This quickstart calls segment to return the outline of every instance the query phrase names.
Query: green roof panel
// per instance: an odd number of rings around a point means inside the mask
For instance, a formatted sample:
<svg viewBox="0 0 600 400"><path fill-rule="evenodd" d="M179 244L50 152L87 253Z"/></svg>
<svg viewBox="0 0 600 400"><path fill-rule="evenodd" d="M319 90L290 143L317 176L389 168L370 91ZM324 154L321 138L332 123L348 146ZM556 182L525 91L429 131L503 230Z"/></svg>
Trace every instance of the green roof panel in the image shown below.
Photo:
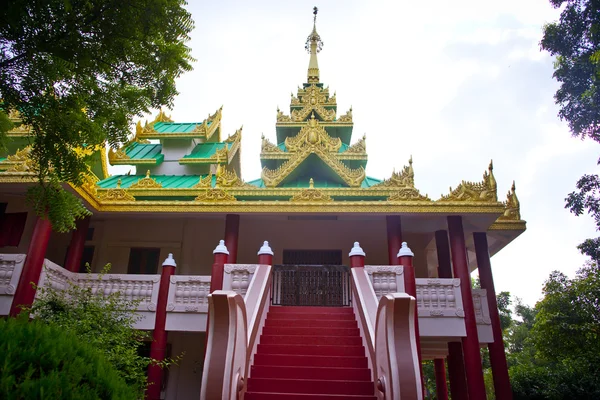
<svg viewBox="0 0 600 400"><path fill-rule="evenodd" d="M199 183L200 177L204 178L208 175L151 175L150 177L154 179L161 184L163 188L177 188L188 189ZM126 189L145 177L145 175L116 175L98 182L98 186L103 189L116 188L118 180L121 179L121 188ZM216 179L213 175L213 181L212 185L214 186Z"/></svg>
<svg viewBox="0 0 600 400"><path fill-rule="evenodd" d="M182 157L185 159L204 159L212 157L216 152L218 150L224 149L226 145L229 150L232 147L233 143L222 143L218 142L216 143L203 143L199 144L193 149L191 153Z"/></svg>
<svg viewBox="0 0 600 400"><path fill-rule="evenodd" d="M163 122L158 122L154 124L154 130L159 133L169 134L180 133L188 133L192 132L195 128L200 126L204 123L201 122L197 123L185 123ZM211 125L213 122L208 122L207 127Z"/></svg>

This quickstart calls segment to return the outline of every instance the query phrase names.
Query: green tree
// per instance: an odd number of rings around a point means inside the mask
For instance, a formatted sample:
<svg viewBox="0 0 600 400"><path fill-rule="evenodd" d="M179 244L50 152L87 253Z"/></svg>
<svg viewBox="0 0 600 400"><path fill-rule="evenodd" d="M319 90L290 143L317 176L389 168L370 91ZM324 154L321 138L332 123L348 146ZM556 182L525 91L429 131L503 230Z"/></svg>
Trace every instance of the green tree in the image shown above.
<svg viewBox="0 0 600 400"><path fill-rule="evenodd" d="M75 202L70 194L65 194L60 184L66 182L80 184L90 158L75 150L104 148L106 142L113 147L126 140L133 118L163 105L171 106L176 93L175 79L185 71L191 70L192 57L186 43L193 26L191 15L184 7L185 0L130 0L125 3L119 0L9 0L0 10L0 112L0 138L9 127L6 114L17 110L24 123L33 129L32 156L40 184L38 190L29 194L39 215L53 208L61 211L49 215L56 231L67 231L74 227L75 219L87 214L81 203Z"/></svg>
<svg viewBox="0 0 600 400"><path fill-rule="evenodd" d="M555 8L563 7L559 21L545 25L540 47L556 57L554 78L561 84L555 95L555 102L560 106L559 117L567 122L574 137L587 138L600 142L600 0L549 0ZM600 230L600 179L598 175L585 175L576 183L577 190L569 194L566 200L566 205L575 215L581 215L586 211L594 217L597 226ZM600 254L600 237L586 240L578 248L598 262Z"/></svg>
<svg viewBox="0 0 600 400"><path fill-rule="evenodd" d="M70 331L66 331L61 327L39 321L30 321L26 318L0 320L0 398L7 400L27 399L87 399L94 400L129 399L134 400L139 398L135 389L130 388L125 381L99 351L90 343L83 341Z"/></svg>
<svg viewBox="0 0 600 400"><path fill-rule="evenodd" d="M600 311L600 270L595 263L589 263L580 270L575 278L570 279L562 273L557 271L551 274L544 287L544 298L536 305L534 313L525 306L525 317L521 326L527 329L527 334L514 335L511 339L513 343L510 372L516 399L600 399Z"/></svg>
<svg viewBox="0 0 600 400"><path fill-rule="evenodd" d="M77 341L87 343L97 349L113 367L124 381L136 392L138 398L142 398L147 384L146 369L154 361L142 355L140 351L143 345L143 341L151 338L147 332L133 329L138 319L135 312L139 303L124 299L118 291L105 297L102 291L93 294L91 287L84 288L71 283L64 291L51 288L38 288L38 297L30 310L37 320L70 332L77 337ZM106 267L103 273L109 272Z"/></svg>

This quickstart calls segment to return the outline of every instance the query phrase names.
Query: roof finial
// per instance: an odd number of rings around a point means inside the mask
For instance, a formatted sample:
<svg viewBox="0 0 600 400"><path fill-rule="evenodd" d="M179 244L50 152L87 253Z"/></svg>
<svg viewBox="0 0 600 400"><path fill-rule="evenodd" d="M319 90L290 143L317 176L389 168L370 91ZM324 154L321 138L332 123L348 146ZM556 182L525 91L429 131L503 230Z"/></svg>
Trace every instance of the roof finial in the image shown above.
<svg viewBox="0 0 600 400"><path fill-rule="evenodd" d="M313 25L313 29L310 35L308 36L305 47L310 54L310 60L308 70L308 83L319 83L319 71L317 57L317 53L321 51L323 44L319 35L316 30L316 20L318 9L316 6L313 9L314 18Z"/></svg>

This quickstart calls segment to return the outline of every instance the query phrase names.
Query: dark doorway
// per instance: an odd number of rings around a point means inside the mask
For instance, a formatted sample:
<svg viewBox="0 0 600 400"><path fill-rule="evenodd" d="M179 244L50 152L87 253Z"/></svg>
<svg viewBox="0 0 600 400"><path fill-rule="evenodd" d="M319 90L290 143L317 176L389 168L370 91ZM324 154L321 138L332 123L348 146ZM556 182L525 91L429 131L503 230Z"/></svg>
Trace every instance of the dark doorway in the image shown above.
<svg viewBox="0 0 600 400"><path fill-rule="evenodd" d="M342 250L283 250L283 265L342 265Z"/></svg>

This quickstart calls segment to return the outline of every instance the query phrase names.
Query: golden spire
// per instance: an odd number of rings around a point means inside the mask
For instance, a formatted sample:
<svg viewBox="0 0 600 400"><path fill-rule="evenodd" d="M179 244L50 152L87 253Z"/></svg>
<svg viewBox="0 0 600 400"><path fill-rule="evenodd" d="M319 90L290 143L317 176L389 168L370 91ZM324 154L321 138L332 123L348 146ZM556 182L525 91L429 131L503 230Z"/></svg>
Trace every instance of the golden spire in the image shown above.
<svg viewBox="0 0 600 400"><path fill-rule="evenodd" d="M305 47L310 54L310 60L308 70L308 83L319 83L319 70L317 58L317 53L321 51L323 44L319 35L316 30L316 20L318 9L319 8L315 7L313 9L314 18L313 25L313 29L310 35L308 36Z"/></svg>

